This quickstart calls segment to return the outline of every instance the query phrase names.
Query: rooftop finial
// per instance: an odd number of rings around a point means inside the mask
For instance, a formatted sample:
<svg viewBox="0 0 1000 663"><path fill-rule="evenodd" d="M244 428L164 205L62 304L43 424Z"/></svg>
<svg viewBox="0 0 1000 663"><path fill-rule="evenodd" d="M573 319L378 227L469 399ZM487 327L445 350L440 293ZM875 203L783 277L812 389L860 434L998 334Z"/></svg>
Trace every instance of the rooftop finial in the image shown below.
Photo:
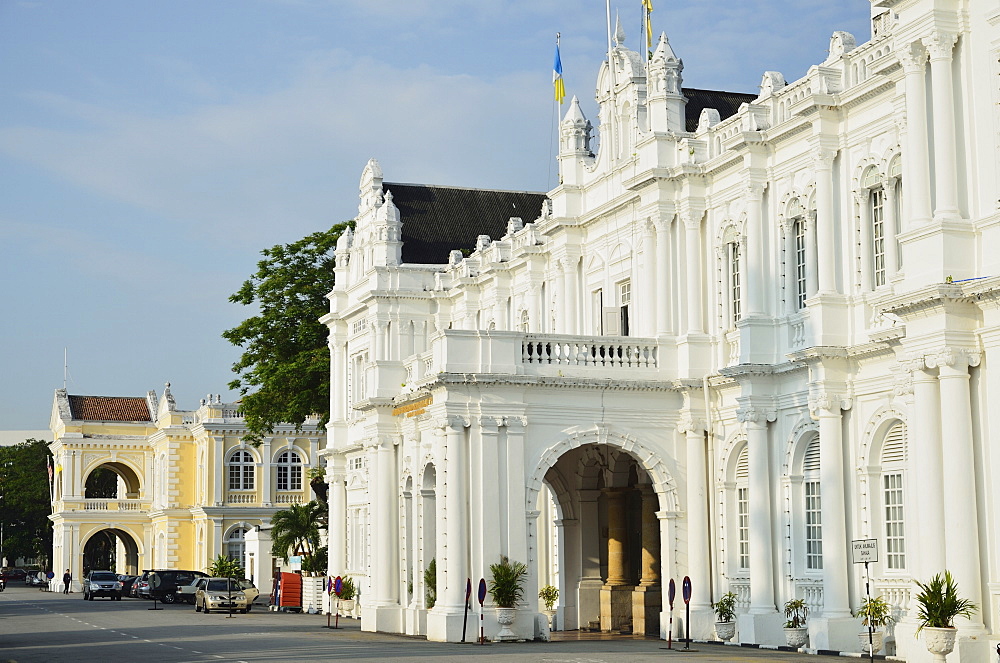
<svg viewBox="0 0 1000 663"><path fill-rule="evenodd" d="M615 46L622 46L626 40L626 36L620 20L620 16L616 12L616 27L614 36Z"/></svg>

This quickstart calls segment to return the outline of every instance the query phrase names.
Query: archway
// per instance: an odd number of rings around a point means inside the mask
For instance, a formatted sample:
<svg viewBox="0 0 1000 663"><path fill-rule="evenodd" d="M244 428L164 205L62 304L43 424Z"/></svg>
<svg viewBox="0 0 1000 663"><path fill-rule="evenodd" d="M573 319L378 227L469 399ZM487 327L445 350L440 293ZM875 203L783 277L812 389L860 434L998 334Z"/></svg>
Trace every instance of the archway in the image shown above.
<svg viewBox="0 0 1000 663"><path fill-rule="evenodd" d="M82 567L85 574L91 570L107 570L134 575L138 573L138 546L132 536L126 531L115 528L106 528L96 532L89 537L83 548L83 563Z"/></svg>
<svg viewBox="0 0 1000 663"><path fill-rule="evenodd" d="M601 425L568 438L546 451L529 486L529 509L544 509L541 501L550 493L555 504L555 535L547 549L540 549L535 568L558 567L559 598L559 629L659 635L659 617L662 610L661 569L672 565L673 534L666 524L676 510L676 490L672 479L658 455L629 436L618 434ZM545 559L546 554L558 556L554 563ZM661 552L671 560L661 565Z"/></svg>
<svg viewBox="0 0 1000 663"><path fill-rule="evenodd" d="M85 498L122 499L138 499L140 492L140 481L136 472L129 466L120 462L105 462L92 469L86 476L84 487Z"/></svg>

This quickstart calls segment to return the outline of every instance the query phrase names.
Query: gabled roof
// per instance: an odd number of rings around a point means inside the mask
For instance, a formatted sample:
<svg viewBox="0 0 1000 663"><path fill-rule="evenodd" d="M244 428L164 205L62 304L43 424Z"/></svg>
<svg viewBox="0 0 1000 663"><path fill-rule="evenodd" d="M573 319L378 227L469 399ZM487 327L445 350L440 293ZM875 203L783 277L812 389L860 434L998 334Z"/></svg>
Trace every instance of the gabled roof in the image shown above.
<svg viewBox="0 0 1000 663"><path fill-rule="evenodd" d="M479 189L385 182L382 187L393 194L393 202L399 209L402 222L402 262L413 264L442 264L448 262L449 252L456 249L474 249L478 235L488 235L495 240L506 234L509 217L520 217L526 224L539 218L546 193Z"/></svg>
<svg viewBox="0 0 1000 663"><path fill-rule="evenodd" d="M146 397L113 397L70 395L68 397L73 420L94 421L150 422L152 421Z"/></svg>
<svg viewBox="0 0 1000 663"><path fill-rule="evenodd" d="M686 131L691 132L696 131L701 111L705 108L714 108L719 112L721 121L737 113L741 104L751 102L757 98L758 94L738 93L688 88L682 88L682 92L688 100L685 110L685 117Z"/></svg>

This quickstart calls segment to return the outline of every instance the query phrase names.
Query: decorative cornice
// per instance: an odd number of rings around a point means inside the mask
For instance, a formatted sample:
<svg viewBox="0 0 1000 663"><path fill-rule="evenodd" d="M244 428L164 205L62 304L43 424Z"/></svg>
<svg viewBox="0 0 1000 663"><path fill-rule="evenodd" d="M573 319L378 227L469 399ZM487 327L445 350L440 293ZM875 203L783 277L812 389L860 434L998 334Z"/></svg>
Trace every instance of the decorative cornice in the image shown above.
<svg viewBox="0 0 1000 663"><path fill-rule="evenodd" d="M618 391L675 391L674 385L666 380L629 380L564 377L532 376L526 375L475 373L438 373L431 380L421 386L428 388L439 386L465 384L471 384L497 386L515 386L520 387L529 386Z"/></svg>

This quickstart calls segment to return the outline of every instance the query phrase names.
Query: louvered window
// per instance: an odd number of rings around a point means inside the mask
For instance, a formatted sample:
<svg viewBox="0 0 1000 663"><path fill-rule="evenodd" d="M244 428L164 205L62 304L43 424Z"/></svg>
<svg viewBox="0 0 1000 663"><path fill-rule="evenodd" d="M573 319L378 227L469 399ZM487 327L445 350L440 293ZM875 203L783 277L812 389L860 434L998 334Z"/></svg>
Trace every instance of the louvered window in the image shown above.
<svg viewBox="0 0 1000 663"><path fill-rule="evenodd" d="M888 569L901 570L906 568L905 541L904 477L903 470L907 458L906 429L904 423L900 422L890 428L883 442L881 462L882 470L882 494L884 513L884 522L886 542L886 564Z"/></svg>
<svg viewBox="0 0 1000 663"><path fill-rule="evenodd" d="M820 446L818 438L814 438L808 445L803 460L805 523L806 568L810 570L818 570L823 569L822 542L821 495L819 476L820 464Z"/></svg>

